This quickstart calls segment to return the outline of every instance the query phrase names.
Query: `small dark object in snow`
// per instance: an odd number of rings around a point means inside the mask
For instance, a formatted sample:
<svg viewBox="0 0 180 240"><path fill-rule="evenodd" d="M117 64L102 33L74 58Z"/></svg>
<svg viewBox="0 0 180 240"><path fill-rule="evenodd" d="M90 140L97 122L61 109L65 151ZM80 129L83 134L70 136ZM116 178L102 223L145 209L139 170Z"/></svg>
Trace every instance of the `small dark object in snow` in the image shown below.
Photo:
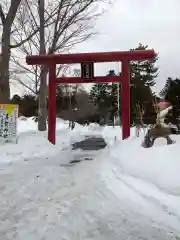
<svg viewBox="0 0 180 240"><path fill-rule="evenodd" d="M73 160L69 163L77 163L81 161L82 160Z"/></svg>
<svg viewBox="0 0 180 240"><path fill-rule="evenodd" d="M86 139L79 142L76 142L72 144L72 150L75 150L80 149L84 151L90 151L99 150L105 148L107 145L104 139L100 137L90 137Z"/></svg>
<svg viewBox="0 0 180 240"><path fill-rule="evenodd" d="M84 161L93 160L93 158L87 157L86 157L82 160L83 159L79 160L73 160L69 163L78 163Z"/></svg>
<svg viewBox="0 0 180 240"><path fill-rule="evenodd" d="M93 158L91 157L84 157L84 160L93 160Z"/></svg>

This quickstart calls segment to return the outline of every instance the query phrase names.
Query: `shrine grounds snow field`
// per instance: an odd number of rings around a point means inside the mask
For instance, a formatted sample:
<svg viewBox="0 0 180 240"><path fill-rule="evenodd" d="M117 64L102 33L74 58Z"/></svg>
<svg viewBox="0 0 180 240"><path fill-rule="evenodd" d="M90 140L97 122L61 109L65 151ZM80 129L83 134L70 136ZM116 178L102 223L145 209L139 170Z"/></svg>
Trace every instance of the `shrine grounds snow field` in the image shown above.
<svg viewBox="0 0 180 240"><path fill-rule="evenodd" d="M122 141L120 128L93 126L84 127L77 124L73 131L68 130L68 123L62 120L57 120L57 142L55 147L47 141L47 133L37 132L37 124L30 118L25 120L19 119L19 144L7 143L1 144L0 149L0 240L150 240L154 239L159 240L180 240L180 136L171 136L176 143L168 146L164 145L164 140L159 139L157 144L148 150L141 147L143 135L138 139L134 137L134 133L132 128L132 136L127 140ZM72 152L70 147L73 142L81 140L88 134L104 136L108 146L103 150L93 155L93 161L84 161L70 166L61 164L69 163L73 157L83 157L83 152Z"/></svg>

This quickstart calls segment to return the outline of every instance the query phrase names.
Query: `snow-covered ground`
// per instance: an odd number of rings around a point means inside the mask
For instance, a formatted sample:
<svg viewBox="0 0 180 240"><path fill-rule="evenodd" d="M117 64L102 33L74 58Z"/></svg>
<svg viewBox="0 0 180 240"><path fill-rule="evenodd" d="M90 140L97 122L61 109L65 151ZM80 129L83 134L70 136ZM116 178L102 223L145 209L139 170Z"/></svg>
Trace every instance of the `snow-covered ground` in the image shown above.
<svg viewBox="0 0 180 240"><path fill-rule="evenodd" d="M121 142L121 132L120 128L105 127L101 128L95 125L84 127L77 124L73 131L68 130L68 124L62 120L58 120L57 127L57 142L55 147L47 141L47 133L36 132L37 125L31 118L26 121L19 120L19 144L8 143L0 145L0 240L102 240L149 240L154 239L161 240L172 239L176 240L180 239L180 161L179 154L180 136L171 136L177 143L169 146L162 145L163 140L159 140L159 144L149 149L141 148L142 136L137 140L133 135L127 140ZM70 143L83 138L87 134L103 135L108 144L107 148L96 155L93 161L84 161L70 167L62 167L60 163L68 163L74 154L70 149Z"/></svg>

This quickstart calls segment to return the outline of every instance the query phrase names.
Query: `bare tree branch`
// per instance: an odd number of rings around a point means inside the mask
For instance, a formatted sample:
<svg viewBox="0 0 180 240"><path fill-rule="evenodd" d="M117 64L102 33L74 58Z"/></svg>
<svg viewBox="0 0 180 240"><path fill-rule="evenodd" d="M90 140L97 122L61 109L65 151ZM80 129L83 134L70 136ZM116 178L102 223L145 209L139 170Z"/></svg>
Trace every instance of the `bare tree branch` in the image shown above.
<svg viewBox="0 0 180 240"><path fill-rule="evenodd" d="M1 3L0 6L0 17L3 25L5 22L5 18L6 20L5 15L3 11Z"/></svg>
<svg viewBox="0 0 180 240"><path fill-rule="evenodd" d="M34 30L33 28L32 32L30 32L26 38L22 40L22 38L20 42L15 44L16 45L10 45L11 48L18 48L19 47L33 38L33 36L34 36L38 33L40 28L38 26L38 28ZM48 23L47 26L45 23L45 27L48 27ZM28 34L26 33L25 33L26 35ZM52 24L51 22L50 25Z"/></svg>
<svg viewBox="0 0 180 240"><path fill-rule="evenodd" d="M36 95L37 95L37 93L34 89L33 91L33 88L30 87L26 84L19 78L16 77L12 79L18 82L23 86L26 88L32 93Z"/></svg>
<svg viewBox="0 0 180 240"><path fill-rule="evenodd" d="M16 18L20 24L21 26L20 30L24 30L23 31L24 34L25 32L26 38L24 39L22 39L22 31L20 32L19 36L21 36L19 43L13 37L13 40L17 43L13 45L10 45L11 48L17 48L19 47L30 40L31 39L39 32L40 28L40 27L33 12L32 7L29 3L28 0L25 0L27 7L27 8L29 11L30 16L32 19L34 24L33 24L30 26L32 30L33 31L27 33L27 31L25 29L25 22L20 18L18 20L18 15ZM51 16L50 14L46 20L45 18L44 26L45 28L53 24L50 20L57 14L57 10L56 9L52 9L54 10L51 12ZM17 31L18 27L15 22L14 24L14 28L15 27ZM20 16L21 18L22 11L20 14ZM27 21L26 22L27 24Z"/></svg>
<svg viewBox="0 0 180 240"><path fill-rule="evenodd" d="M18 48L19 47L28 41L35 35L36 35L36 34L39 30L40 29L36 29L35 32L34 30L32 34L31 34L25 39L18 43L14 45L10 45L11 48Z"/></svg>
<svg viewBox="0 0 180 240"><path fill-rule="evenodd" d="M84 1L74 0L55 0L57 1L49 0L45 1L45 39L46 53L49 54L56 52L60 53L69 51L73 46L82 42L97 34L94 27L97 19L102 15L103 12L104 11L98 8L98 4L104 1L99 0L88 0ZM14 35L14 42L16 42L15 46L18 47L19 54L26 55L31 55L35 53L33 52L39 53L40 50L39 45L39 35L38 31L39 27L38 8L38 5L36 0L23 0L27 2L27 8L25 12L23 12L23 16L21 16L22 10L18 15L16 19L17 20L14 25L14 28L18 29ZM24 68L27 72L32 74L32 83L37 73L34 66L27 66ZM25 64L20 60L14 54L12 61L16 66L22 68ZM56 70L58 74L62 73L68 67L63 65ZM40 69L38 69L38 79L40 75ZM105 0L109 3L110 0Z"/></svg>
<svg viewBox="0 0 180 240"><path fill-rule="evenodd" d="M0 68L0 95L1 101L8 101L10 97L10 90L9 71L9 67L11 52L10 50L11 32L12 25L14 21L15 17L21 2L21 0L15 0L17 1L11 0L10 5L10 6L6 15L6 18L3 14L4 12L1 4L1 18L3 22L4 20L3 24L1 42L1 49Z"/></svg>
<svg viewBox="0 0 180 240"><path fill-rule="evenodd" d="M7 21L7 23L9 26L13 26L12 25L16 16L16 14L21 2L21 0L15 0L17 1L11 0L11 2L9 10L6 17L4 25Z"/></svg>

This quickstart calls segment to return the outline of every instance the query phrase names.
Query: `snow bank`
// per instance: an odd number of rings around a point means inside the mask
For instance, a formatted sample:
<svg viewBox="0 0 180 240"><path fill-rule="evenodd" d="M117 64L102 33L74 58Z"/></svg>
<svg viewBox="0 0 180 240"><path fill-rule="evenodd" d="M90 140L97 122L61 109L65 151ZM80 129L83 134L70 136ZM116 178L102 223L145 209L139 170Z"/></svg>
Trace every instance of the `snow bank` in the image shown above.
<svg viewBox="0 0 180 240"><path fill-rule="evenodd" d="M134 140L133 139L124 141L120 143L116 148L112 150L112 160L114 159L116 163L120 169L128 174L137 178L141 178L148 182L152 183L156 185L160 188L168 193L180 196L180 179L179 175L180 163L179 152L180 136L171 136L177 143L172 145L154 146L152 148L146 149L141 147L142 138Z"/></svg>
<svg viewBox="0 0 180 240"><path fill-rule="evenodd" d="M27 118L23 117L20 117L18 120L17 126L18 128L18 134L24 132L37 131L37 121L36 123L33 119L34 117Z"/></svg>
<svg viewBox="0 0 180 240"><path fill-rule="evenodd" d="M61 149L69 146L71 139L71 132L68 128L68 123L61 119L57 119L57 127L56 125L57 132L57 136L56 140L58 145L54 146L48 142L47 137L47 131L43 132L37 132L37 125L38 123L34 121L33 116L32 118L22 119L18 119L18 135L19 137L18 144L10 143L6 143L1 145L0 160L1 163L11 163L18 160L23 160L27 161L31 159L35 159L42 158L47 159L52 157L58 154L61 150Z"/></svg>

